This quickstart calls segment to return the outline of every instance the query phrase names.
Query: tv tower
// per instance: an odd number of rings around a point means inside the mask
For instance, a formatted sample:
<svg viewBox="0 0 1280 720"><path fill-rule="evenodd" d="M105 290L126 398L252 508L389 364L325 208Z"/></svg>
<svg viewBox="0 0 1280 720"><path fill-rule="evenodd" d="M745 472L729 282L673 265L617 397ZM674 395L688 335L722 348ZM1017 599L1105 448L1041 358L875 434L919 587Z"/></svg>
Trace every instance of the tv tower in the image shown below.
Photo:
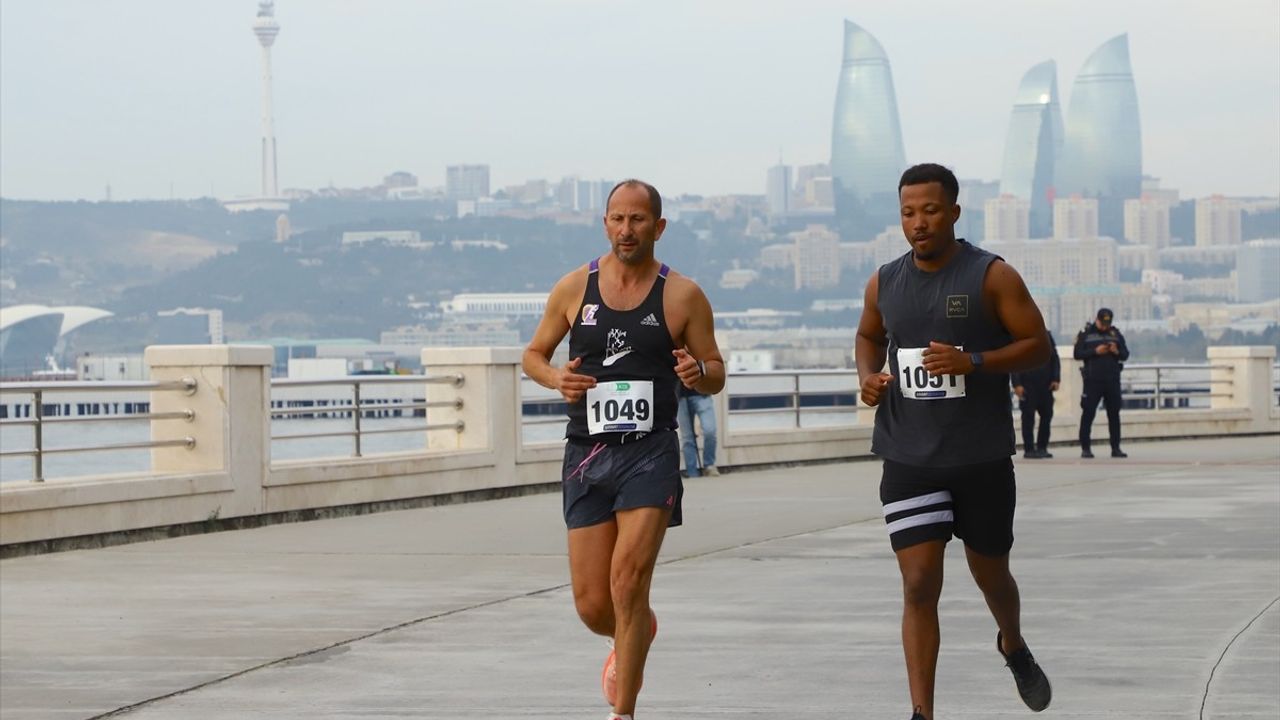
<svg viewBox="0 0 1280 720"><path fill-rule="evenodd" d="M257 16L253 24L253 30L262 49L262 165L262 198L278 198L276 150L273 121L272 96L271 48L281 28L274 17L274 0L261 0L258 4Z"/></svg>

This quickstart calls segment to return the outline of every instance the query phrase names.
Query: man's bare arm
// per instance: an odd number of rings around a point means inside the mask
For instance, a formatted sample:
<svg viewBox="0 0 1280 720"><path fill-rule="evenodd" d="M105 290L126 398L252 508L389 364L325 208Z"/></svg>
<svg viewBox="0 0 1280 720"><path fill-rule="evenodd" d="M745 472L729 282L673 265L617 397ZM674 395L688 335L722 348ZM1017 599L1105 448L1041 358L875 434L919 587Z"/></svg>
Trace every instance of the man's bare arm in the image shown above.
<svg viewBox="0 0 1280 720"><path fill-rule="evenodd" d="M694 381L693 389L704 394L717 394L723 389L726 379L725 365L715 339L713 311L705 293L695 284L690 281L692 287L687 302L689 312L684 330L685 349L694 362L701 361L705 369L705 374L700 376L681 359L680 350L676 351L677 365L676 370L683 383L688 379Z"/></svg>
<svg viewBox="0 0 1280 720"><path fill-rule="evenodd" d="M884 367L887 357L887 334L883 322L883 318L878 309L878 271L869 279L864 292L864 304L855 339L855 359L860 381L871 375L880 373Z"/></svg>
<svg viewBox="0 0 1280 720"><path fill-rule="evenodd" d="M893 375L883 372L887 356L888 339L882 316L878 308L878 271L869 279L864 295L864 304L855 340L855 361L859 376L860 398L866 405L875 406L879 404L881 395L893 379Z"/></svg>
<svg viewBox="0 0 1280 720"><path fill-rule="evenodd" d="M983 353L983 370L999 373L1034 369L1047 364L1050 359L1051 347L1041 313L1017 271L1005 262L997 260L991 264L984 283L984 289L993 301L996 316L1013 338L1013 342L1004 347Z"/></svg>
<svg viewBox="0 0 1280 720"><path fill-rule="evenodd" d="M544 314L529 344L523 353L522 366L525 373L542 386L560 391L567 401L576 402L595 382L593 378L573 372L581 362L581 358L572 358L563 369L550 365L550 359L570 328L567 312L570 303L578 299L578 287L580 283L576 271L562 278L551 291Z"/></svg>

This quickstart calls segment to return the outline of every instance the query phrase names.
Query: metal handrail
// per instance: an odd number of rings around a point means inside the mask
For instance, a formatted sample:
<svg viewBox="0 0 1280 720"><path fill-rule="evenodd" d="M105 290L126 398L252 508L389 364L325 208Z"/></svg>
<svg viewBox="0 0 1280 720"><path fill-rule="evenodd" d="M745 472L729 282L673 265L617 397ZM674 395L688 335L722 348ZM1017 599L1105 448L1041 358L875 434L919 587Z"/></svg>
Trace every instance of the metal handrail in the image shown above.
<svg viewBox="0 0 1280 720"><path fill-rule="evenodd" d="M458 411L465 405L461 397L451 401L393 402L380 403L361 396L362 385L420 386L424 384L449 384L460 388L465 382L465 374L428 375L360 375L310 379L272 379L271 388L328 387L350 386L352 394L350 401L330 404L269 408L270 418L284 418L293 416L330 415L350 416L352 424L351 430L310 433L296 433L269 436L272 441L283 441L332 437L349 437L353 439L353 457L363 457L363 438L367 435L412 432L425 432L451 429L460 433L466 428L463 420L447 423L427 423L404 428L365 429L362 422L367 412L403 409L426 409L436 407L451 407ZM307 402L307 398L272 398L269 403Z"/></svg>
<svg viewBox="0 0 1280 720"><path fill-rule="evenodd" d="M746 408L733 410L732 415L753 415L780 414L784 413L791 414L795 412L795 408L789 405L775 408ZM859 406L853 405L826 405L822 406L810 406L801 408L804 413L827 413L840 412L851 413L860 410Z"/></svg>
<svg viewBox="0 0 1280 720"><path fill-rule="evenodd" d="M349 404L288 407L290 408L274 408L270 411L273 417L328 413L349 413L357 411L363 412L370 411L404 409L426 409L436 407L449 407L460 410L463 406L463 402L460 398L450 401L433 401L410 403L364 404L358 406Z"/></svg>
<svg viewBox="0 0 1280 720"><path fill-rule="evenodd" d="M554 415L545 415L531 418L527 417L522 418L522 424L526 425L561 424L567 422L567 415L556 416Z"/></svg>
<svg viewBox="0 0 1280 720"><path fill-rule="evenodd" d="M303 387L349 385L390 385L451 384L459 388L465 381L465 374L446 374L442 375L356 375L331 378L307 379L275 378L271 380L272 387Z"/></svg>
<svg viewBox="0 0 1280 720"><path fill-rule="evenodd" d="M193 377L184 377L174 381L112 381L108 382L90 381L34 382L25 381L0 383L0 394L30 394L36 392L95 392L118 391L181 391L188 395L194 394L199 384Z"/></svg>
<svg viewBox="0 0 1280 720"><path fill-rule="evenodd" d="M7 419L0 422L6 426L30 426L33 430L33 446L30 450L0 451L0 457L33 457L33 482L44 482L44 459L45 455L144 449L181 446L191 450L197 441L190 436L175 440L153 440L145 442L57 448L45 448L44 428L45 424L59 424L180 419L190 423L196 415L191 409L161 413L146 413L84 417L46 417L44 413L44 394L61 394L71 392L107 392L112 391L181 392L188 396L194 395L198 388L198 381L189 375L173 381L127 381L105 382L80 381L36 382L21 381L0 383L0 394L29 394L32 399L33 419Z"/></svg>
<svg viewBox="0 0 1280 720"><path fill-rule="evenodd" d="M181 446L190 449L194 448L196 442L195 438L188 436L181 439L113 444L97 446L88 446L53 448L44 448L38 451L34 450L0 451L0 457L49 455L54 454L66 454L126 450L147 449L159 447L176 447Z"/></svg>
<svg viewBox="0 0 1280 720"><path fill-rule="evenodd" d="M731 372L726 375L728 379L755 377L783 377L799 375L807 376L831 376L850 375L857 376L858 371L852 368L842 369L829 369L815 368L813 369L793 369L762 371Z"/></svg>
<svg viewBox="0 0 1280 720"><path fill-rule="evenodd" d="M370 430L364 429L359 432L363 435L371 435L416 432L435 430L453 429L460 432L466 427L464 421L459 420L452 423L443 423L416 425L412 427L398 428L389 428ZM304 433L280 435L273 435L270 439L283 441L327 437L354 437L358 434L353 430L347 431L337 431L322 433Z"/></svg>

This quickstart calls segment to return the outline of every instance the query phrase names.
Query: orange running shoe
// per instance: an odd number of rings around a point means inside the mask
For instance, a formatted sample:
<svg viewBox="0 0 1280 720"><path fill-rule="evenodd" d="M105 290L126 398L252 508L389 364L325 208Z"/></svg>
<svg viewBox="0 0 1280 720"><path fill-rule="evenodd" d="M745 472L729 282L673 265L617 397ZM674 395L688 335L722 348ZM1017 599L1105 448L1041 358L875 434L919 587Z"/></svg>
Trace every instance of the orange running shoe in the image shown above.
<svg viewBox="0 0 1280 720"><path fill-rule="evenodd" d="M603 696L609 706L614 706L616 702L616 650L612 648L605 661L602 672L601 683ZM652 627L651 632L651 642L656 636L658 629L656 614L651 610Z"/></svg>

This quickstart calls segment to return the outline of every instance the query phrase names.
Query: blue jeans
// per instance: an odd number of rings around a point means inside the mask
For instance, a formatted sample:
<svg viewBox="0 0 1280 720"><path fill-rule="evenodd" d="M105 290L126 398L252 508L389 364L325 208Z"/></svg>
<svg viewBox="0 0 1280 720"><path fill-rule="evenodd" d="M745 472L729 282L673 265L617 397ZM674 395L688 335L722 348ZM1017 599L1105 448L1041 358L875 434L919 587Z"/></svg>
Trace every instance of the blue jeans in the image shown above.
<svg viewBox="0 0 1280 720"><path fill-rule="evenodd" d="M701 476L700 468L714 465L716 454L716 434L717 430L714 400L711 396L699 395L678 398L678 422L686 471L691 478ZM701 430L703 441L703 461L699 465L698 458L697 440L694 432L693 415L697 417Z"/></svg>

